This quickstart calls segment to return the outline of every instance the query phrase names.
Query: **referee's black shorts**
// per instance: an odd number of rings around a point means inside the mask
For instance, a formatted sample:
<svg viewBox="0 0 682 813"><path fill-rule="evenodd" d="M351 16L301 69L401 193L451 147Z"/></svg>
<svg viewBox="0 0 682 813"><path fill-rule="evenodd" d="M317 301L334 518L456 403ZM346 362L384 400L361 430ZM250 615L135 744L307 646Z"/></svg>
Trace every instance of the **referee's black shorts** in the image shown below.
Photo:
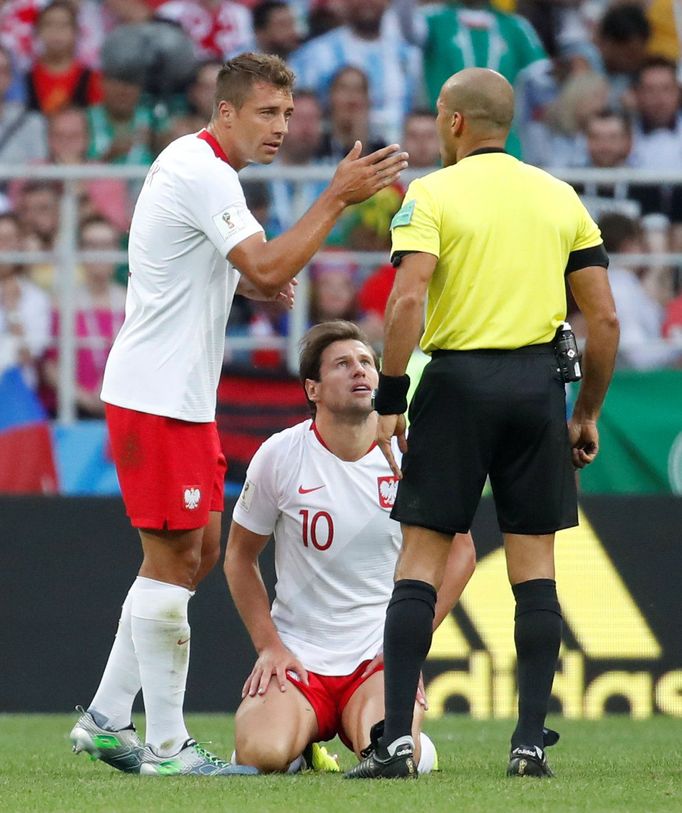
<svg viewBox="0 0 682 813"><path fill-rule="evenodd" d="M576 484L567 429L564 385L561 381L551 345L538 345L512 350L436 351L424 372L409 409L408 451L403 458L403 474L391 516L400 522L450 534L469 531L488 474L490 478L501 532L523 534L546 534L578 524Z"/></svg>

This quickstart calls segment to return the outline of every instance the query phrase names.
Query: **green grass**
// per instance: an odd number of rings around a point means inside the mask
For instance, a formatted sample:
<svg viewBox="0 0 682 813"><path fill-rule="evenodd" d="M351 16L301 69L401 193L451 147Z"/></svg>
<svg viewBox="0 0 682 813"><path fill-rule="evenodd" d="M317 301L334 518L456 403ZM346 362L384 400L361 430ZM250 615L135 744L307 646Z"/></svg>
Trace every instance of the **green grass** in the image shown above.
<svg viewBox="0 0 682 813"><path fill-rule="evenodd" d="M558 777L551 780L507 779L504 775L510 725L508 721L477 722L462 716L451 716L429 723L427 728L438 748L442 771L413 782L349 782L336 775L269 776L248 778L143 778L121 774L104 765L70 753L68 731L76 717L61 715L0 715L0 810L4 813L43 811L57 812L114 813L133 811L251 813L322 813L483 812L525 813L575 811L633 813L637 811L682 811L682 721L663 717L636 722L624 717L612 717L596 722L554 720L553 725L561 730L562 741L550 751L550 761ZM223 715L189 715L189 730L222 756L232 751L232 716ZM351 767L355 758L335 742L343 767Z"/></svg>

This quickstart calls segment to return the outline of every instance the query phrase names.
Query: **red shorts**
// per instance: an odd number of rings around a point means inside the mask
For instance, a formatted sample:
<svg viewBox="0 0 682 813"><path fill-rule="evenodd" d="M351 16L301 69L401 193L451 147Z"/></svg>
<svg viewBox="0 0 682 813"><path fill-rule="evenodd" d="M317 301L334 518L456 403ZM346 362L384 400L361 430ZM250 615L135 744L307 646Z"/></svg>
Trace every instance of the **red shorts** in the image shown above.
<svg viewBox="0 0 682 813"><path fill-rule="evenodd" d="M362 674L370 661L365 659L352 674L338 677L322 675L308 671L309 684L305 685L287 670L287 678L305 697L311 705L316 715L318 726L318 739L324 741L333 739L337 734L346 746L352 751L352 744L343 729L341 718L344 710L355 691L372 675L384 669L383 663L377 666L370 674L363 678Z"/></svg>
<svg viewBox="0 0 682 813"><path fill-rule="evenodd" d="M153 530L187 530L207 526L210 511L224 511L224 481L227 465L222 453L215 423L193 423L106 404L106 416L112 453L127 514L134 527Z"/></svg>

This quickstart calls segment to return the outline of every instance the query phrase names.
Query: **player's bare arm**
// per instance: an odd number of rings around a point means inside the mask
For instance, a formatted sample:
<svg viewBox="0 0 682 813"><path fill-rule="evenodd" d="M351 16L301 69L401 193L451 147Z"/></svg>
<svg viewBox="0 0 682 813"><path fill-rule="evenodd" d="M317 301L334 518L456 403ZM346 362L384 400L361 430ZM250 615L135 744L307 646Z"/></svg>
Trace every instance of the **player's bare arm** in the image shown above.
<svg viewBox="0 0 682 813"><path fill-rule="evenodd" d="M270 535L260 535L248 530L233 520L229 533L224 565L224 570L232 597L258 654L256 662L242 689L242 697L264 694L274 675L281 691L286 691L287 685L286 671L291 670L297 673L303 682L307 682L307 671L300 661L284 646L270 616L270 601L260 572L258 558L269 540Z"/></svg>
<svg viewBox="0 0 682 813"><path fill-rule="evenodd" d="M403 376L411 355L418 342L422 331L424 307L428 285L436 267L437 259L434 255L422 252L414 252L402 258L386 308L384 334L384 353L382 361L382 374L389 376ZM403 415L379 415L376 439L395 476L401 478L402 474L391 450L391 436L396 435L403 455L407 450L407 442L405 437L406 423Z"/></svg>
<svg viewBox="0 0 682 813"><path fill-rule="evenodd" d="M234 247L228 255L228 260L264 294L273 296L308 263L321 246L339 217L347 206L364 201L378 191L394 183L407 165L407 154L399 151L399 145L393 144L361 158L362 144L357 143L339 164L329 185L311 207L295 225L281 235L264 244L260 234L251 236Z"/></svg>
<svg viewBox="0 0 682 813"><path fill-rule="evenodd" d="M284 285L274 296L265 294L246 278L241 277L236 289L236 293L247 298L259 301L277 301L291 310L295 302L295 288L298 284L298 280L294 279Z"/></svg>
<svg viewBox="0 0 682 813"><path fill-rule="evenodd" d="M569 435L572 448L573 461L575 468L582 468L593 461L599 451L599 439L597 421L614 368L619 338L619 325L606 269L596 266L575 271L568 275L570 287L577 304L585 318L587 327L587 338L582 360L583 376L578 397L569 424Z"/></svg>

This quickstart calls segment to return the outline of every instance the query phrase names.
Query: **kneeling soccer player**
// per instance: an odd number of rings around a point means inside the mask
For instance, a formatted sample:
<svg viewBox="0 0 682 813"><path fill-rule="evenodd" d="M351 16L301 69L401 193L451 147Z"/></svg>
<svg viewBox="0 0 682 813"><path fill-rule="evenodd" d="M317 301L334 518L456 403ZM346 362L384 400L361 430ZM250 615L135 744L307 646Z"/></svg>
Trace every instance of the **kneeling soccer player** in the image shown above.
<svg viewBox="0 0 682 813"><path fill-rule="evenodd" d="M243 687L243 699L236 716L236 758L239 764L254 766L264 772L288 771L301 764L300 757L316 743L338 736L360 758L377 739L378 727L370 731L384 716L382 644L384 620L400 545L400 525L389 517L397 483L374 440L377 417L370 400L379 380L375 355L365 335L352 322L334 321L312 327L303 339L299 373L314 418L274 435L262 445L250 464L244 487L234 511L224 567L232 595L259 656ZM475 556L470 534L455 536L435 614L434 627L445 617L459 597L474 568ZM437 760L433 743L420 731L425 702L422 697L415 705L413 774L430 772ZM276 597L271 610L257 559L273 533L277 574ZM334 770L335 764L317 747L313 767Z"/></svg>

